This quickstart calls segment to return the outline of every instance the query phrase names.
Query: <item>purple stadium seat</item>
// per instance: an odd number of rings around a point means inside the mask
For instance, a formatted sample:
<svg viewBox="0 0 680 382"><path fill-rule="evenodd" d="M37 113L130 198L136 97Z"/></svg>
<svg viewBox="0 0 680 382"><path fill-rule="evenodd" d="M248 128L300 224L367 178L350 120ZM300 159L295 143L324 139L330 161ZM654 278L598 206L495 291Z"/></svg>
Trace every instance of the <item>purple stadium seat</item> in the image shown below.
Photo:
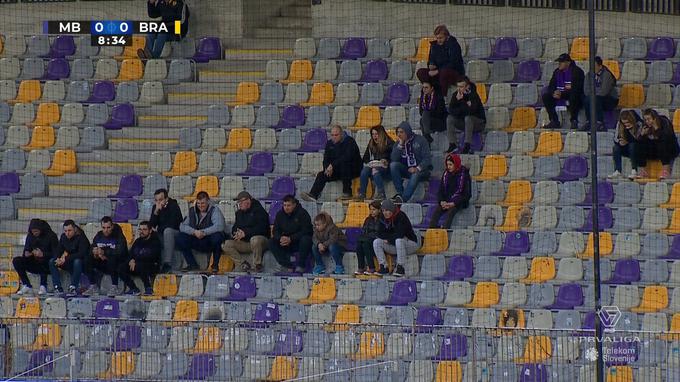
<svg viewBox="0 0 680 382"><path fill-rule="evenodd" d="M460 281L466 278L472 278L474 271L473 260L471 256L452 256L449 261L449 265L445 274L437 279L444 281Z"/></svg>
<svg viewBox="0 0 680 382"><path fill-rule="evenodd" d="M0 174L0 196L4 196L16 193L20 191L20 180L19 175L13 172L6 173Z"/></svg>
<svg viewBox="0 0 680 382"><path fill-rule="evenodd" d="M305 125L305 111L301 106L297 105L289 105L284 108L282 112L281 117L278 124L273 127L278 128L293 128L299 126Z"/></svg>
<svg viewBox="0 0 680 382"><path fill-rule="evenodd" d="M273 157L271 153L265 152L257 152L251 156L249 165L246 171L239 175L258 176L262 176L266 173L269 173L273 171Z"/></svg>
<svg viewBox="0 0 680 382"><path fill-rule="evenodd" d="M430 178L425 196L422 200L418 201L420 203L436 203L438 199L437 198L437 194L439 187L440 181L440 177L434 177Z"/></svg>
<svg viewBox="0 0 680 382"><path fill-rule="evenodd" d="M50 48L48 55L48 57L53 58L64 58L67 56L75 55L76 51L76 47L73 36L67 35L60 35L55 38Z"/></svg>
<svg viewBox="0 0 680 382"><path fill-rule="evenodd" d="M481 151L483 147L483 141L482 136L480 132L473 132L472 140L471 145L471 149L476 152ZM465 143L465 139L464 134L460 134L459 145L459 147L461 150Z"/></svg>
<svg viewBox="0 0 680 382"><path fill-rule="evenodd" d="M193 380L206 380L212 378L216 371L216 367L215 362L214 355L210 354L193 354L190 365L185 376L180 379Z"/></svg>
<svg viewBox="0 0 680 382"><path fill-rule="evenodd" d="M406 305L417 300L417 291L416 282L413 280L398 280L393 287L392 293L388 302L386 303L389 305Z"/></svg>
<svg viewBox="0 0 680 382"><path fill-rule="evenodd" d="M263 199L268 200L278 200L282 199L285 195L295 195L296 189L295 184L293 178L286 176L282 176L277 178L272 182L271 186L271 190L268 196Z"/></svg>
<svg viewBox="0 0 680 382"><path fill-rule="evenodd" d="M676 64L673 76L670 82L675 85L679 85L680 83L680 64Z"/></svg>
<svg viewBox="0 0 680 382"><path fill-rule="evenodd" d="M367 51L367 47L364 38L349 38L345 43L342 48L341 54L341 58L346 59L353 59L362 58L366 56Z"/></svg>
<svg viewBox="0 0 680 382"><path fill-rule="evenodd" d="M141 346L141 326L137 325L123 325L119 330L114 341L114 351L127 351L136 349Z"/></svg>
<svg viewBox="0 0 680 382"><path fill-rule="evenodd" d="M674 40L670 37L656 37L649 45L649 51L648 49L647 59L652 60L665 60L674 57L675 53L675 44Z"/></svg>
<svg viewBox="0 0 680 382"><path fill-rule="evenodd" d="M496 40L492 54L488 59L497 60L508 59L516 57L518 53L518 47L517 40L513 37L500 37L496 39Z"/></svg>
<svg viewBox="0 0 680 382"><path fill-rule="evenodd" d="M385 96L383 104L385 106L397 106L408 103L410 96L410 91L408 87L405 83L393 83L388 87L386 96Z"/></svg>
<svg viewBox="0 0 680 382"><path fill-rule="evenodd" d="M421 333L431 333L435 327L443 325L443 319L442 314L440 309L436 307L419 307L417 311L416 324L415 331Z"/></svg>
<svg viewBox="0 0 680 382"><path fill-rule="evenodd" d="M538 81L541 76L541 71L540 62L536 60L529 60L525 61L522 61L518 64L516 72L515 81L518 82L529 82Z"/></svg>
<svg viewBox="0 0 680 382"><path fill-rule="evenodd" d="M530 248L529 236L527 232L523 231L516 231L512 232L508 232L505 234L505 238L503 246L501 251L493 253L493 255L500 256L518 256L524 253L529 253Z"/></svg>
<svg viewBox="0 0 680 382"><path fill-rule="evenodd" d="M640 265L637 259L621 259L616 262L613 275L610 280L603 281L607 284L630 284L634 282L638 282L641 278L640 273Z"/></svg>
<svg viewBox="0 0 680 382"><path fill-rule="evenodd" d="M112 220L115 222L127 222L131 220L137 219L139 212L137 202L134 198L122 198L117 200L115 208L113 213Z"/></svg>
<svg viewBox="0 0 680 382"><path fill-rule="evenodd" d="M259 304L258 304L252 318L252 322L247 326L257 328L265 328L269 324L278 322L280 317L279 308L277 304L270 302L264 302Z"/></svg>
<svg viewBox="0 0 680 382"><path fill-rule="evenodd" d="M467 337L462 334L447 334L443 336L440 348L438 354L433 359L438 361L457 360L466 357L468 352Z"/></svg>
<svg viewBox="0 0 680 382"><path fill-rule="evenodd" d="M608 207L604 206L598 208L598 226L600 230L610 229L613 225L613 215L612 210ZM593 209L590 209L587 216L586 216L584 225L578 230L585 232L589 232L593 230L592 219Z"/></svg>
<svg viewBox="0 0 680 382"><path fill-rule="evenodd" d="M612 355L606 358L605 366L609 366L625 365L637 361L639 353L638 341L616 341L614 342L605 342L603 351L606 354Z"/></svg>
<svg viewBox="0 0 680 382"><path fill-rule="evenodd" d="M113 106L111 110L111 114L107 122L103 126L104 128L112 130L116 130L120 129L124 127L129 127L134 125L135 121L135 114L134 107L128 103L124 103Z"/></svg>
<svg viewBox="0 0 680 382"><path fill-rule="evenodd" d="M120 309L118 301L112 298L106 298L98 301L95 308L95 318L102 319L109 319L120 318Z"/></svg>
<svg viewBox="0 0 680 382"><path fill-rule="evenodd" d="M110 81L103 80L101 81L96 81L93 86L92 93L86 102L87 103L103 103L109 101L114 101L116 94L115 85Z"/></svg>
<svg viewBox="0 0 680 382"><path fill-rule="evenodd" d="M680 235L675 235L673 238L672 242L667 255L658 258L662 259L666 259L673 260L680 259Z"/></svg>
<svg viewBox="0 0 680 382"><path fill-rule="evenodd" d="M601 205L612 203L614 199L614 192L613 185L606 181L601 181L597 183L598 198L599 202L598 204ZM577 205L588 206L592 206L592 189L587 192L587 193L583 202L582 202Z"/></svg>
<svg viewBox="0 0 680 382"><path fill-rule="evenodd" d="M273 200L271 204L269 210L269 219L270 225L273 225L275 220L276 215L282 208L282 203L284 203L280 200Z"/></svg>
<svg viewBox="0 0 680 382"><path fill-rule="evenodd" d="M27 371L29 371L23 375L31 376L43 376L44 374L48 374L52 372L54 364L53 362L53 351L44 349L42 350L37 350L32 352L29 359Z"/></svg>
<svg viewBox="0 0 680 382"><path fill-rule="evenodd" d="M572 155L574 156L567 157L564 162L560 174L556 177L553 178L553 180L565 182L570 181L578 180L588 175L588 164L586 158L578 155Z"/></svg>
<svg viewBox="0 0 680 382"><path fill-rule="evenodd" d="M604 124L607 130L610 130L615 129L618 122L620 110L616 109L615 110L611 110L607 111L604 112Z"/></svg>
<svg viewBox="0 0 680 382"><path fill-rule="evenodd" d="M345 234L347 238L347 251L355 252L356 251L358 239L362 232L362 229L358 227L353 227L345 229Z"/></svg>
<svg viewBox="0 0 680 382"><path fill-rule="evenodd" d="M321 128L316 128L308 131L305 135L303 141L302 147L297 151L306 152L316 152L324 149L328 139L326 130Z"/></svg>
<svg viewBox="0 0 680 382"><path fill-rule="evenodd" d="M596 312L587 312L585 317L584 318L582 326L582 329L590 331L595 329Z"/></svg>
<svg viewBox="0 0 680 382"><path fill-rule="evenodd" d="M419 228L429 228L429 225L435 210L437 209L437 204L429 204L429 206L427 205L423 205L423 207L427 207L427 210L425 214L421 223L419 224L414 225L414 227ZM440 217L440 221L444 219L444 216ZM426 198L430 196L426 194ZM429 202L427 203L431 203L433 202Z"/></svg>
<svg viewBox="0 0 680 382"><path fill-rule="evenodd" d="M376 60L372 60L367 63L364 69L364 72L361 81L366 82L376 82L386 80L388 75L388 67L386 62L381 59Z"/></svg>
<svg viewBox="0 0 680 382"><path fill-rule="evenodd" d="M282 331L277 337L274 348L271 355L278 355L285 356L294 354L299 353L303 350L303 339L301 331L289 329L291 330Z"/></svg>
<svg viewBox="0 0 680 382"><path fill-rule="evenodd" d="M62 58L54 58L49 61L46 70L45 79L50 80L58 80L68 78L70 75L70 68L69 63L66 59Z"/></svg>
<svg viewBox="0 0 680 382"><path fill-rule="evenodd" d="M250 276L237 276L230 288L228 300L233 301L244 301L250 298L255 298L257 290L255 278Z"/></svg>
<svg viewBox="0 0 680 382"><path fill-rule="evenodd" d="M581 285L574 283L570 283L566 284L562 284L559 289L554 303L546 309L560 309L573 310L575 307L582 306L584 302L584 296L583 291Z"/></svg>
<svg viewBox="0 0 680 382"><path fill-rule="evenodd" d="M222 49L220 40L216 37L205 37L199 40L198 45L196 52L192 59L199 63L204 63L216 59L220 59L222 56Z"/></svg>
<svg viewBox="0 0 680 382"><path fill-rule="evenodd" d="M535 363L529 363L522 365L519 375L519 382L547 382L550 380L548 376L548 370L544 365Z"/></svg>
<svg viewBox="0 0 680 382"><path fill-rule="evenodd" d="M109 195L109 198L126 198L138 196L143 193L143 180L141 176L134 174L129 175L122 176L119 184L119 188L116 194Z"/></svg>

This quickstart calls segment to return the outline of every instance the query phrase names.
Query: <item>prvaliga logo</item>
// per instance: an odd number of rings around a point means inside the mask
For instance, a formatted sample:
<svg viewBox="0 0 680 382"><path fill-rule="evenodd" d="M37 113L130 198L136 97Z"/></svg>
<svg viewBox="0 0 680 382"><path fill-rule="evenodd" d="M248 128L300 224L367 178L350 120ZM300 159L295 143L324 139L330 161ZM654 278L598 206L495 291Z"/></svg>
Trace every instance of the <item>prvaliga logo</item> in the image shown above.
<svg viewBox="0 0 680 382"><path fill-rule="evenodd" d="M598 316L605 330L611 332L615 331L615 328L618 322L622 315L620 309L616 306L603 306L598 312Z"/></svg>

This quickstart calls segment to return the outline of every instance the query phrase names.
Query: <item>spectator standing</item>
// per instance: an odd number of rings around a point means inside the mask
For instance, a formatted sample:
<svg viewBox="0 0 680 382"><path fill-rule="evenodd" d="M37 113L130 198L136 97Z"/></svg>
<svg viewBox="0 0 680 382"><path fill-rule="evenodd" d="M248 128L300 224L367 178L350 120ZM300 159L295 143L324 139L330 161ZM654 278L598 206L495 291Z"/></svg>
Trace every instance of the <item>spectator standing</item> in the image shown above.
<svg viewBox="0 0 680 382"><path fill-rule="evenodd" d="M320 275L325 273L326 269L323 262L322 255L330 255L333 259L335 263L335 269L333 273L337 275L344 274L344 267L342 264L342 258L347 246L347 238L343 231L335 224L331 216L326 212L320 212L314 219L314 226L312 251L315 261L315 266L313 270L313 275Z"/></svg>
<svg viewBox="0 0 680 382"><path fill-rule="evenodd" d="M93 295L98 293L97 287L101 280L103 273L111 276L112 284L112 288L109 292L110 295L117 295L122 293L118 288L118 272L119 264L127 261L128 253L127 242L119 225L114 223L110 217L106 216L100 220L101 229L95 236L92 241L91 250L91 256L87 257L86 266L87 272L90 278L91 285L86 294Z"/></svg>
<svg viewBox="0 0 680 382"><path fill-rule="evenodd" d="M643 114L644 125L641 130L640 137L640 143L637 147L641 150L638 155L639 165L638 177L643 178L647 178L650 174L645 168L647 160L654 159L660 160L662 164L662 170L660 175L660 179L668 179L671 175L671 168L673 162L680 152L680 148L671 121L665 116L659 115L657 111L652 109L644 109Z"/></svg>
<svg viewBox="0 0 680 382"><path fill-rule="evenodd" d="M602 57L597 56L595 59L595 114L597 129L601 131L606 130L604 123L604 112L615 109L618 104L618 92L616 86L616 78L607 67L603 65ZM590 75L584 86L585 92L584 102L587 121L581 128L588 131L591 118L590 101L590 88L591 86Z"/></svg>
<svg viewBox="0 0 680 382"><path fill-rule="evenodd" d="M216 273L219 269L219 262L221 255L221 246L225 239L225 221L222 212L211 201L208 194L202 191L197 194L196 201L189 211L188 215L180 225L180 232L176 237L176 246L182 253L187 265L183 270L185 272L195 271L199 270L199 266L192 252L192 249L212 254L212 265L211 272Z"/></svg>
<svg viewBox="0 0 680 382"><path fill-rule="evenodd" d="M408 202L421 181L429 179L432 168L432 159L429 145L424 137L414 134L408 122L402 122L396 130L398 140L391 153L390 173L397 193L393 198L394 203L399 203ZM406 189L404 189L403 182L403 178L408 179Z"/></svg>
<svg viewBox="0 0 680 382"><path fill-rule="evenodd" d="M445 170L442 176L438 192L438 199L439 203L431 218L429 228L449 229L457 212L468 207L471 196L471 179L468 168L462 165L460 156L456 154L448 154L445 160ZM439 221L442 215L447 215L444 224L440 226Z"/></svg>
<svg viewBox="0 0 680 382"><path fill-rule="evenodd" d="M313 229L310 215L307 212L292 195L288 195L283 198L283 203L282 210L278 212L275 218L272 237L269 243L269 247L277 261L282 267L286 268L288 272L294 272L303 273L305 269L307 259L312 249L312 241ZM297 267L294 267L289 258L294 252L298 252L299 254Z"/></svg>
<svg viewBox="0 0 680 382"><path fill-rule="evenodd" d="M390 159L394 144L394 141L387 134L383 126L379 125L370 129L371 137L363 156L363 161L364 165L360 174L360 181L359 194L356 199L362 201L366 198L366 194L369 178L373 181L374 189L373 199L385 199L384 178L389 177L389 167Z"/></svg>
<svg viewBox="0 0 680 382"><path fill-rule="evenodd" d="M421 93L418 103L420 117L420 125L423 135L430 145L433 142L432 133L446 130L446 111L445 102L439 90L434 88L433 84L428 81L422 82Z"/></svg>
<svg viewBox="0 0 680 382"><path fill-rule="evenodd" d="M68 288L68 294L73 295L77 293L80 285L80 279L83 269L84 262L90 251L90 243L81 228L76 225L74 221L69 219L64 221L63 226L63 233L60 238L58 253L49 262L50 271L54 285L54 292L60 294L64 292L61 285L60 270L68 271L71 275L71 283Z"/></svg>
<svg viewBox="0 0 680 382"><path fill-rule="evenodd" d="M183 0L148 0L147 11L149 18L161 18L161 21L168 24L170 28L174 28L174 21L180 21L181 25L181 33L179 39L183 38L188 31L188 25L189 11ZM172 33L175 29L171 29L168 33L151 33L147 34L145 48L137 51L139 58L144 59L158 58L161 56L165 43L169 41L177 40L176 34Z"/></svg>
<svg viewBox="0 0 680 382"><path fill-rule="evenodd" d="M542 99L550 120L550 122L542 127L547 128L556 129L561 127L557 113L557 107L565 108L569 111L572 130L578 128L578 114L581 109L584 95L584 73L582 69L578 67L568 54L564 53L557 58L558 66L554 71L549 84L547 88L547 92L543 94Z"/></svg>
<svg viewBox="0 0 680 382"><path fill-rule="evenodd" d="M639 161L638 160L639 148L637 147L639 143L642 121L641 117L633 110L623 110L620 114L613 146L613 158L615 171L607 177L612 178L618 178L622 176L622 156L630 158L632 170L628 178L633 179L638 176Z"/></svg>
<svg viewBox="0 0 680 382"><path fill-rule="evenodd" d="M475 84L470 81L468 77L464 77L456 83L456 91L451 99L448 109L447 126L447 133L449 142L449 146L446 152L452 152L456 150L458 141L457 134L458 129L464 131L464 145L460 152L463 154L472 154L471 144L474 132L483 132L485 128L486 122L485 110Z"/></svg>
<svg viewBox="0 0 680 382"><path fill-rule="evenodd" d="M167 273L172 270L172 266L175 262L175 239L179 231L180 224L182 223L183 219L181 210L176 200L169 197L167 189L157 189L154 194L154 205L152 209L150 220L151 226L162 240L162 262L161 273Z"/></svg>
<svg viewBox="0 0 680 382"><path fill-rule="evenodd" d="M141 221L138 227L138 237L132 245L129 251L130 255L128 261L120 263L118 270L120 277L128 289L127 294L137 295L142 294L130 277L135 276L140 277L143 283L146 295L153 294L151 281L153 276L158 272L161 255L161 243L157 235L151 228L150 222L146 221Z"/></svg>
<svg viewBox="0 0 680 382"><path fill-rule="evenodd" d="M231 230L232 239L225 241L222 245L222 251L233 260L237 269L247 272L251 270L251 263L246 260L251 252L254 258L252 263L256 272L263 272L263 254L267 247L270 235L269 217L267 212L259 201L255 199L246 191L241 191L237 196L238 210L236 211L235 222Z"/></svg>
<svg viewBox="0 0 680 382"><path fill-rule="evenodd" d="M400 277L405 275L404 265L406 261L407 256L415 253L421 247L420 239L413 229L412 225L407 215L403 212L391 200L384 200L381 205L383 217L380 222L377 238L373 242L373 249L380 265L379 273L383 275L388 274L387 265L387 261L385 253L396 254L397 258L397 264L392 274L393 276Z"/></svg>
<svg viewBox="0 0 680 382"><path fill-rule="evenodd" d="M437 25L434 31L435 41L431 42L427 68L422 68L417 71L416 75L421 82L429 82L439 87L440 92L445 96L448 94L448 88L459 80L460 76L465 76L465 69L463 60L461 47L455 37L451 36L449 31L445 25Z"/></svg>
<svg viewBox="0 0 680 382"><path fill-rule="evenodd" d="M381 200L374 200L369 205L369 214L364 221L361 233L357 241L357 249L358 269L355 273L355 275L373 275L377 274L374 263L375 255L373 247L373 241L377 238L378 230L379 232L380 221L383 217L381 211Z"/></svg>
<svg viewBox="0 0 680 382"><path fill-rule="evenodd" d="M46 221L37 218L30 221L23 251L21 255L12 259L13 266L19 277L22 285L17 294L22 295L27 294L32 292L32 286L26 272L40 275L40 284L38 294L44 296L47 292L47 277L50 271L49 266L49 260L58 255L59 251L59 241L56 234L52 230L50 226Z"/></svg>

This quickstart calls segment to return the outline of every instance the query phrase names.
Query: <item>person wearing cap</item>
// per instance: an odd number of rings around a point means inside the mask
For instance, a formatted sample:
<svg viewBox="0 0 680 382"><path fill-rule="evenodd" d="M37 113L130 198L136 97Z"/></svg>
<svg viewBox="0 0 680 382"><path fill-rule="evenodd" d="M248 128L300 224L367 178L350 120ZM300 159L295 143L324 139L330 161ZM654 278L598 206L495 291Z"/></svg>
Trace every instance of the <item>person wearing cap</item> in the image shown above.
<svg viewBox="0 0 680 382"><path fill-rule="evenodd" d="M269 242L269 248L279 264L289 272L294 271L300 273L304 272L307 259L311 253L313 240L312 241L313 229L310 215L299 203L297 199L291 195L286 195L283 199L283 204L282 208L276 215L273 227L272 236ZM297 267L292 264L290 257L294 252L298 252Z"/></svg>
<svg viewBox="0 0 680 382"><path fill-rule="evenodd" d="M471 144L474 132L483 132L486 124L486 119L484 107L475 85L465 76L457 82L457 90L452 97L448 107L448 115L446 123L449 146L446 152L452 152L457 149L458 131L464 131L464 145L460 152L463 154L472 154Z"/></svg>
<svg viewBox="0 0 680 382"><path fill-rule="evenodd" d="M318 172L314 182L310 191L300 193L301 198L306 201L317 201L327 182L339 180L342 181L342 185L343 199L352 199L352 179L359 177L362 167L362 160L358 146L355 140L350 136L338 125L333 125L330 132L331 137L326 144L323 157L323 171Z"/></svg>
<svg viewBox="0 0 680 382"><path fill-rule="evenodd" d="M232 239L225 241L222 245L223 252L233 260L237 269L247 272L251 269L251 263L247 261L250 253L254 256L252 263L255 269L258 273L263 271L263 254L267 247L270 234L269 219L268 214L260 202L252 197L247 191L241 191L236 198L238 209L235 215L235 221L231 231Z"/></svg>
<svg viewBox="0 0 680 382"><path fill-rule="evenodd" d="M554 71L546 92L543 94L542 99L550 121L542 127L555 129L561 127L556 109L558 107L565 107L569 111L571 124L571 129L578 129L578 114L581 109L584 95L583 91L585 74L582 69L578 67L568 54L564 53L557 58L558 66Z"/></svg>
<svg viewBox="0 0 680 382"><path fill-rule="evenodd" d="M377 237L373 242L373 248L379 263L379 268L378 273L383 275L388 274L386 257L385 253L396 254L397 258L397 264L394 268L392 275L398 277L404 276L405 272L404 265L406 262L406 257L415 253L421 247L420 238L415 232L407 215L398 208L391 200L386 200L381 203L382 216L378 229Z"/></svg>
<svg viewBox="0 0 680 382"><path fill-rule="evenodd" d="M408 202L412 196L420 182L429 179L432 168L432 158L428 142L423 136L414 134L409 123L404 121L397 127L396 132L398 140L394 146L391 155L390 169L391 177L397 193L393 198L394 203L399 203ZM406 188L404 190L403 181L404 178L408 179Z"/></svg>
<svg viewBox="0 0 680 382"><path fill-rule="evenodd" d="M182 254L187 264L182 270L183 272L196 271L200 269L198 264L192 252L193 249L203 252L212 253L213 258L211 272L216 273L219 269L219 262L221 255L221 246L225 238L225 221L221 210L212 203L209 196L206 191L202 191L197 194L195 203L189 210L188 214L180 226L180 232L176 237L176 247Z"/></svg>
<svg viewBox="0 0 680 382"><path fill-rule="evenodd" d="M471 196L471 178L469 173L469 169L461 164L461 159L459 155L451 153L446 156L445 163L445 170L442 175L438 191L438 205L431 218L429 228L436 228L449 229L457 212L468 207ZM444 224L438 224L442 215L446 216Z"/></svg>
<svg viewBox="0 0 680 382"><path fill-rule="evenodd" d="M616 86L616 78L608 68L604 65L601 57L597 56L595 59L595 114L597 129L602 131L605 130L604 121L604 111L614 110L618 104L618 92ZM590 103L590 94L591 80L585 81L585 95L584 102L587 121L582 127L583 130L589 129L591 116Z"/></svg>

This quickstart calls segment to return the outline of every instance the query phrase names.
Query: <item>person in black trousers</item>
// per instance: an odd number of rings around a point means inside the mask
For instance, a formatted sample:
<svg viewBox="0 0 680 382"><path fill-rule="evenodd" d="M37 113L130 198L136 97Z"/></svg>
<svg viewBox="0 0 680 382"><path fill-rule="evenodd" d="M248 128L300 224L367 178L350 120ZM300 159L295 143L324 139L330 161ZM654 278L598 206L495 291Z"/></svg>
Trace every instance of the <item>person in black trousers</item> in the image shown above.
<svg viewBox="0 0 680 382"><path fill-rule="evenodd" d="M556 129L561 127L556 110L556 106L565 107L569 111L572 129L578 129L578 115L583 105L584 91L584 83L585 75L582 69L578 67L568 54L565 53L560 55L556 61L559 63L553 74L549 84L547 88L547 92L543 94L542 99L550 120L551 121L542 128Z"/></svg>
<svg viewBox="0 0 680 382"><path fill-rule="evenodd" d="M421 94L418 103L420 117L420 124L423 135L430 144L433 142L432 133L446 130L446 108L445 101L440 91L433 86L432 82L428 81L422 82Z"/></svg>
<svg viewBox="0 0 680 382"><path fill-rule="evenodd" d="M179 229L183 219L181 210L176 200L168 196L168 191L164 188L154 191L154 205L152 209L150 220L151 227L154 229L162 243L162 264L161 273L169 273L172 269L172 267L175 262L175 243L176 237L179 233Z"/></svg>
<svg viewBox="0 0 680 382"><path fill-rule="evenodd" d="M32 286L26 272L28 272L40 275L40 285L38 294L43 295L47 293L47 276L50 272L49 267L49 260L58 255L59 243L57 236L46 221L39 219L32 219L29 224L28 233L26 237L23 252L20 256L12 259L13 266L20 278L22 285L17 294L22 295L32 292Z"/></svg>
<svg viewBox="0 0 680 382"><path fill-rule="evenodd" d="M671 121L666 117L658 114L657 110L649 109L644 109L643 114L644 124L641 130L639 142L637 146L638 153L637 156L639 166L638 173L639 177L644 178L648 177L650 172L645 168L647 160L654 159L660 160L662 164L662 170L660 175L660 179L665 179L670 178L673 161L677 158L680 152L680 148Z"/></svg>
<svg viewBox="0 0 680 382"><path fill-rule="evenodd" d="M118 288L118 271L119 263L124 263L128 256L127 241L123 234L121 227L113 222L110 217L106 216L101 219L101 229L95 236L92 241L91 256L87 258L85 265L90 278L91 284L88 294L97 294L98 290L97 286L100 282L103 274L111 275L112 283L112 290L108 291L110 295L117 295L121 292Z"/></svg>
<svg viewBox="0 0 680 382"><path fill-rule="evenodd" d="M304 272L307 259L311 253L313 229L310 215L299 203L292 195L288 195L283 198L283 203L282 210L277 213L273 227L273 235L269 243L269 248L279 264L290 272L294 271L300 273ZM299 253L298 264L295 268L290 260L290 255L296 251Z"/></svg>
<svg viewBox="0 0 680 382"><path fill-rule="evenodd" d="M462 165L460 156L456 154L448 154L445 160L446 169L442 176L438 192L438 199L439 203L431 218L429 228L438 228L449 229L457 212L468 207L471 196L471 180L468 168ZM441 226L439 223L441 216L446 215L445 223Z"/></svg>
<svg viewBox="0 0 680 382"><path fill-rule="evenodd" d="M374 262L375 254L373 247L373 241L377 238L380 222L382 218L381 207L381 200L374 200L369 205L369 216L366 217L362 227L362 232L358 239L356 251L357 251L358 269L355 273L355 275L377 275Z"/></svg>
<svg viewBox="0 0 680 382"><path fill-rule="evenodd" d="M138 233L138 237L133 244L129 251L130 256L129 260L120 264L118 270L120 277L128 288L127 294L138 295L141 293L130 276L137 276L141 278L145 289L145 295L153 294L151 280L154 275L158 273L161 254L161 243L156 233L152 231L150 223L146 221L139 222Z"/></svg>

